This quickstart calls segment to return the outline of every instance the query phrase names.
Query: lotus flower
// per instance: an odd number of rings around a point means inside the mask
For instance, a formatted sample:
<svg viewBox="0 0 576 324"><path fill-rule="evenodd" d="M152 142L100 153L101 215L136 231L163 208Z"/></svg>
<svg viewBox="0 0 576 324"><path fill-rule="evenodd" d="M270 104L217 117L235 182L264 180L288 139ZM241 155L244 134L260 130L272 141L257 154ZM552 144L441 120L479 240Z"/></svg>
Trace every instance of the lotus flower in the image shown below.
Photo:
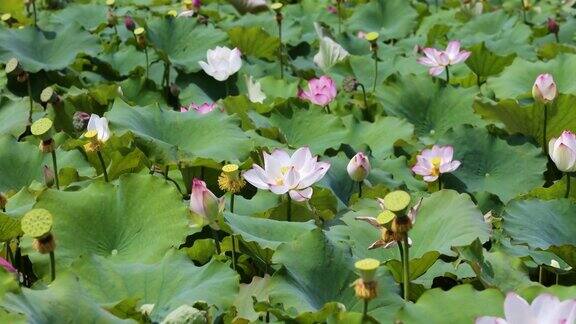
<svg viewBox="0 0 576 324"><path fill-rule="evenodd" d="M576 299L566 300L562 302L556 297L550 294L541 294L533 300L532 304L528 304L528 302L515 293L508 293L504 302L504 308L505 318L501 318L489 316L480 317L474 322L477 324L568 324L576 322Z"/></svg>
<svg viewBox="0 0 576 324"><path fill-rule="evenodd" d="M426 149L422 151L420 155L417 156L417 162L412 169L413 172L419 175L423 176L424 181L429 182L433 182L437 180L440 174L453 172L462 164L457 160L453 160L453 146L438 146L434 145L431 149Z"/></svg>
<svg viewBox="0 0 576 324"><path fill-rule="evenodd" d="M212 227L216 228L217 226L215 222L218 217L222 212L224 208L224 200L215 196L207 187L204 181L195 178L193 180L190 198L190 203L189 207L191 211L201 216L206 220L207 220Z"/></svg>
<svg viewBox="0 0 576 324"><path fill-rule="evenodd" d="M313 156L309 148L303 147L295 151L291 156L283 150L276 150L270 154L264 153L264 168L254 164L252 169L246 171L243 175L246 180L254 186L260 189L269 190L276 194L283 194L288 193L293 200L301 202L311 198L313 190L310 186L321 179L326 173L330 167L330 164L325 162L318 162L318 156Z"/></svg>
<svg viewBox="0 0 576 324"><path fill-rule="evenodd" d="M216 48L207 51L207 59L208 63L201 61L198 62L204 71L218 81L224 81L237 72L242 66L241 54L238 48L231 49L217 46Z"/></svg>
<svg viewBox="0 0 576 324"><path fill-rule="evenodd" d="M368 158L363 152L359 152L350 160L347 166L347 171L352 180L359 182L363 181L368 175L371 169L370 162Z"/></svg>
<svg viewBox="0 0 576 324"><path fill-rule="evenodd" d="M450 41L445 51L441 51L434 48L425 48L422 50L425 56L418 59L418 63L430 67L429 74L435 76L439 75L445 71L446 67L463 62L470 56L471 52L467 51L460 51L460 41Z"/></svg>
<svg viewBox="0 0 576 324"><path fill-rule="evenodd" d="M183 112L194 111L199 114L206 114L212 111L217 107L216 103L204 103L200 105L199 105L192 103L188 106L184 106L180 108L180 111Z"/></svg>
<svg viewBox="0 0 576 324"><path fill-rule="evenodd" d="M254 82L252 76L245 76L245 79L248 95L249 100L254 103L263 103L266 98L266 95L262 92L261 88L261 84L258 82Z"/></svg>
<svg viewBox="0 0 576 324"><path fill-rule="evenodd" d="M334 82L330 77L326 76L322 76L322 77L314 79L309 80L308 85L308 90L305 91L299 90L298 97L302 99L307 100L317 105L321 106L325 106L329 104L336 97L337 93L336 86Z"/></svg>
<svg viewBox="0 0 576 324"><path fill-rule="evenodd" d="M533 86L532 91L533 98L538 102L543 103L547 103L553 101L557 95L557 88L553 78L551 74L545 73L547 74L540 74L536 79Z"/></svg>
<svg viewBox="0 0 576 324"><path fill-rule="evenodd" d="M108 125L108 120L104 117L100 117L96 114L92 114L88 122L87 128L87 132L96 132L96 139L100 142L105 143L110 137L110 131Z"/></svg>
<svg viewBox="0 0 576 324"><path fill-rule="evenodd" d="M552 160L556 165L559 170L563 172L576 172L576 135L570 131L564 131L559 138L552 138L549 142L549 154Z"/></svg>

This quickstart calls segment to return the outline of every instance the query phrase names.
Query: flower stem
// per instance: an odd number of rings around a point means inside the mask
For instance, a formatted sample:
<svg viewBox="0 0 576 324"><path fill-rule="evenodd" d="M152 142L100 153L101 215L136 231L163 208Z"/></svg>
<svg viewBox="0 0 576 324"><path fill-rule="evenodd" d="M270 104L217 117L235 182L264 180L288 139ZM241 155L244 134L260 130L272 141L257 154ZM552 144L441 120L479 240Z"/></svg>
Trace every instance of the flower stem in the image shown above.
<svg viewBox="0 0 576 324"><path fill-rule="evenodd" d="M220 244L218 237L218 233L217 232L214 228L210 227L210 228L212 232L213 238L215 242L216 251L218 255L221 253L221 249Z"/></svg>
<svg viewBox="0 0 576 324"><path fill-rule="evenodd" d="M445 70L446 72L446 84L447 86L450 82L450 79L449 66L446 66Z"/></svg>
<svg viewBox="0 0 576 324"><path fill-rule="evenodd" d="M146 45L144 48L146 63L146 79L150 78L149 77L149 57L147 47Z"/></svg>
<svg viewBox="0 0 576 324"><path fill-rule="evenodd" d="M36 0L33 0L32 3L33 12L34 20L34 26L37 27L37 15L36 4Z"/></svg>
<svg viewBox="0 0 576 324"><path fill-rule="evenodd" d="M235 254L236 248L236 242L234 234L232 233L231 237L232 245L232 266L234 271L236 271L236 258ZM230 212L233 213L234 211L234 201L235 201L234 197L235 197L234 193L231 194L230 203Z"/></svg>
<svg viewBox="0 0 576 324"><path fill-rule="evenodd" d="M364 320L367 316L369 300L368 299L364 299L363 302L363 318Z"/></svg>
<svg viewBox="0 0 576 324"><path fill-rule="evenodd" d="M570 173L567 172L566 175L566 182L567 180L566 187L565 198L569 198L571 186L571 178Z"/></svg>
<svg viewBox="0 0 576 324"><path fill-rule="evenodd" d="M292 200L288 192L287 195L287 200L288 198L287 205L287 221L290 222L291 220L291 208Z"/></svg>
<svg viewBox="0 0 576 324"><path fill-rule="evenodd" d="M438 181L438 191L442 190L443 185L442 180L441 174L440 176L439 174Z"/></svg>
<svg viewBox="0 0 576 324"><path fill-rule="evenodd" d="M167 166L166 165L165 170L164 176L165 180L168 180L169 170L169 166Z"/></svg>
<svg viewBox="0 0 576 324"><path fill-rule="evenodd" d="M229 85L228 80L230 79L228 79L224 81L225 85L226 98L227 97L228 97L230 92L229 87Z"/></svg>
<svg viewBox="0 0 576 324"><path fill-rule="evenodd" d="M373 88L372 92L375 93L376 86L377 82L378 72L378 62L377 49L374 49L373 56L375 65L374 79Z"/></svg>
<svg viewBox="0 0 576 324"><path fill-rule="evenodd" d="M283 51L282 34L282 18L278 18L278 15L276 19L277 21L278 28L279 42L279 48L278 53L279 51L280 70L280 78L283 79L284 71L283 55ZM280 13L276 14L279 15L279 14Z"/></svg>
<svg viewBox="0 0 576 324"><path fill-rule="evenodd" d="M404 298L406 302L409 298L409 284L410 280L409 275L410 275L409 268L409 247L408 238L407 234L406 234L403 239L403 288Z"/></svg>
<svg viewBox="0 0 576 324"><path fill-rule="evenodd" d="M546 144L547 128L547 104L544 104L543 123L542 143L545 155L547 156L548 155L547 142Z"/></svg>
<svg viewBox="0 0 576 324"><path fill-rule="evenodd" d="M28 121L31 125L32 124L33 110L33 104L32 89L30 79L30 75L28 75L27 80L27 88L29 99L29 112Z"/></svg>
<svg viewBox="0 0 576 324"><path fill-rule="evenodd" d="M109 182L109 180L108 176L105 162L103 157L100 151L97 151L97 155L101 164L103 171L104 178L106 182Z"/></svg>
<svg viewBox="0 0 576 324"><path fill-rule="evenodd" d="M359 85L361 88L363 94L364 106L366 108L368 108L367 99L365 88L363 84L361 83L359 83Z"/></svg>
<svg viewBox="0 0 576 324"><path fill-rule="evenodd" d="M360 181L358 183L358 197L361 198L362 194L362 183L364 182Z"/></svg>
<svg viewBox="0 0 576 324"><path fill-rule="evenodd" d="M13 265L14 265L14 256L12 250L10 246L11 241L10 240L5 243L6 247L6 256L9 262Z"/></svg>
<svg viewBox="0 0 576 324"><path fill-rule="evenodd" d="M543 283L543 266L540 265L539 268L538 282L541 284Z"/></svg>
<svg viewBox="0 0 576 324"><path fill-rule="evenodd" d="M329 107L329 105L325 105L326 112L329 114L331 113L331 111Z"/></svg>
<svg viewBox="0 0 576 324"><path fill-rule="evenodd" d="M526 14L526 9L524 5L524 1L522 0L520 0L522 13L523 15L523 21L526 25L527 21Z"/></svg>
<svg viewBox="0 0 576 324"><path fill-rule="evenodd" d="M51 272L51 281L54 281L56 277L56 273L55 256L54 251L51 251L50 254Z"/></svg>
<svg viewBox="0 0 576 324"><path fill-rule="evenodd" d="M341 0L337 0L337 5L338 23L338 33L341 33L342 18L341 9Z"/></svg>
<svg viewBox="0 0 576 324"><path fill-rule="evenodd" d="M51 153L55 177L55 184L58 191L60 189L59 184L58 169L57 162L56 151L54 148Z"/></svg>

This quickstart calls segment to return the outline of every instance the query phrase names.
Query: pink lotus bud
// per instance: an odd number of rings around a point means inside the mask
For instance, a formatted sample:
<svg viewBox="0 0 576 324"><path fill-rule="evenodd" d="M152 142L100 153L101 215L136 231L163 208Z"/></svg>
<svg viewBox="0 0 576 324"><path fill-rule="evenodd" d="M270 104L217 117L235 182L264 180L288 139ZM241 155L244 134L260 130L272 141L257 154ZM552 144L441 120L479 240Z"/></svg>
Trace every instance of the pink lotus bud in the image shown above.
<svg viewBox="0 0 576 324"><path fill-rule="evenodd" d="M552 160L556 165L559 170L563 172L576 172L576 135L570 131L564 131L559 138L552 138L549 142L549 154Z"/></svg>
<svg viewBox="0 0 576 324"><path fill-rule="evenodd" d="M135 30L136 26L135 22L134 21L131 16L125 16L124 20L124 24L125 26L128 30L133 32Z"/></svg>
<svg viewBox="0 0 576 324"><path fill-rule="evenodd" d="M548 32L554 34L558 34L560 28L559 25L554 19L550 18L549 18L547 22L547 24Z"/></svg>
<svg viewBox="0 0 576 324"><path fill-rule="evenodd" d="M201 5L201 0L193 0L193 6L196 10L200 9Z"/></svg>
<svg viewBox="0 0 576 324"><path fill-rule="evenodd" d="M545 73L547 74L540 74L536 79L532 89L532 93L534 100L540 103L547 103L553 101L557 95L557 88L553 78L551 74Z"/></svg>
<svg viewBox="0 0 576 324"><path fill-rule="evenodd" d="M337 95L337 91L335 83L330 77L326 76L321 77L316 79L309 80L308 86L308 90L300 90L298 94L299 98L310 101L314 104L321 106L325 106L332 102Z"/></svg>
<svg viewBox="0 0 576 324"><path fill-rule="evenodd" d="M207 187L204 181L195 178L193 180L190 199L190 205L189 207L191 211L201 216L213 227L217 227L216 220L223 210L224 205L223 200L216 197Z"/></svg>
<svg viewBox="0 0 576 324"><path fill-rule="evenodd" d="M16 273L17 271L11 263L7 260L1 257L0 258L0 267L4 268L7 271L12 273Z"/></svg>
<svg viewBox="0 0 576 324"><path fill-rule="evenodd" d="M43 174L45 185L49 188L53 186L55 179L55 175L53 171L46 165L44 165L43 168Z"/></svg>
<svg viewBox="0 0 576 324"><path fill-rule="evenodd" d="M359 182L363 181L368 175L371 169L371 166L368 158L363 152L359 152L352 158L347 166L347 171L352 180Z"/></svg>
<svg viewBox="0 0 576 324"><path fill-rule="evenodd" d="M327 11L332 14L337 14L338 12L337 8L335 6L331 5L330 5L327 7Z"/></svg>

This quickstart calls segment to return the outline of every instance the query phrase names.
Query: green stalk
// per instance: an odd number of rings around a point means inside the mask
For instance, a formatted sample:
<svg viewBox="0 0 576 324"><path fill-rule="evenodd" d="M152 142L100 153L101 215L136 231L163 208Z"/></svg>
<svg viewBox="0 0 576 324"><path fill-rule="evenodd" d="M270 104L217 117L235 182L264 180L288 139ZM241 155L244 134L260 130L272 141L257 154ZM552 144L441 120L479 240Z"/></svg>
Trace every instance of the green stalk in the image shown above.
<svg viewBox="0 0 576 324"><path fill-rule="evenodd" d="M364 301L363 308L363 318L364 320L367 316L369 300L367 299L362 300Z"/></svg>
<svg viewBox="0 0 576 324"><path fill-rule="evenodd" d="M211 227L210 228L212 232L213 238L215 242L215 245L217 254L220 254L221 252L220 241L219 243L218 235L217 231Z"/></svg>
<svg viewBox="0 0 576 324"><path fill-rule="evenodd" d="M56 149L53 149L51 153L52 157L53 166L55 175L55 184L58 191L60 189L59 184L58 170L56 153Z"/></svg>
<svg viewBox="0 0 576 324"><path fill-rule="evenodd" d="M167 166L166 165L165 170L164 176L165 180L168 180L169 172L169 166Z"/></svg>
<svg viewBox="0 0 576 324"><path fill-rule="evenodd" d="M341 11L341 0L337 0L337 5L338 23L338 33L341 33L342 18Z"/></svg>
<svg viewBox="0 0 576 324"><path fill-rule="evenodd" d="M372 92L375 93L376 86L377 82L378 70L378 64L377 49L374 49L373 55L375 66L375 70L374 79L373 88Z"/></svg>
<svg viewBox="0 0 576 324"><path fill-rule="evenodd" d="M330 107L329 109L329 105L326 105L325 108L327 113L330 114L331 112Z"/></svg>
<svg viewBox="0 0 576 324"><path fill-rule="evenodd" d="M366 108L368 108L367 99L365 88L363 84L359 83L359 85L361 88L363 94L364 106Z"/></svg>
<svg viewBox="0 0 576 324"><path fill-rule="evenodd" d="M543 123L542 143L545 155L547 156L548 154L547 144L546 140L547 132L547 105L545 102L544 106Z"/></svg>
<svg viewBox="0 0 576 324"><path fill-rule="evenodd" d="M292 200L288 192L287 194L288 203L287 208L287 221L290 222L291 220L291 204Z"/></svg>
<svg viewBox="0 0 576 324"><path fill-rule="evenodd" d="M56 277L56 273L55 256L54 251L51 251L50 254L51 272L51 281L54 281Z"/></svg>
<svg viewBox="0 0 576 324"><path fill-rule="evenodd" d="M358 182L358 186L359 192L358 197L361 198L362 194L362 183L364 182L360 181Z"/></svg>
<svg viewBox="0 0 576 324"><path fill-rule="evenodd" d="M409 267L409 247L408 238L407 234L406 234L403 239L403 290L405 302L409 300L409 281L410 283L409 274L410 276Z"/></svg>
<svg viewBox="0 0 576 324"><path fill-rule="evenodd" d="M37 27L37 15L36 4L36 0L32 0L33 13L34 17L34 26Z"/></svg>
<svg viewBox="0 0 576 324"><path fill-rule="evenodd" d="M233 270L236 271L236 258L235 254L236 246L235 238L234 234L231 235L232 245L232 262ZM234 193L231 194L230 205L230 210L232 214L234 211L234 197L235 197Z"/></svg>
<svg viewBox="0 0 576 324"><path fill-rule="evenodd" d="M105 162L103 157L100 151L97 151L97 155L101 164L103 171L104 178L106 182L109 182L109 180L108 176Z"/></svg>
<svg viewBox="0 0 576 324"><path fill-rule="evenodd" d="M27 78L27 88L29 99L29 112L28 121L31 125L32 124L33 110L33 104L32 89L30 79L30 75L28 75Z"/></svg>
<svg viewBox="0 0 576 324"><path fill-rule="evenodd" d="M449 66L446 66L445 70L446 72L446 84L447 86L450 82L450 79Z"/></svg>
<svg viewBox="0 0 576 324"><path fill-rule="evenodd" d="M571 186L571 178L570 173L567 172L566 174L566 178L567 182L566 187L565 198L569 198Z"/></svg>
<svg viewBox="0 0 576 324"><path fill-rule="evenodd" d="M283 52L282 33L282 21L277 19L278 28L279 36L279 41L280 41L279 45L279 49L280 69L280 75L281 79L283 79L284 71L283 64L284 66L283 59Z"/></svg>
<svg viewBox="0 0 576 324"><path fill-rule="evenodd" d="M538 282L541 284L543 283L543 266L540 265L539 268Z"/></svg>
<svg viewBox="0 0 576 324"><path fill-rule="evenodd" d="M146 45L144 48L146 63L146 79L150 78L149 77L149 57L147 47Z"/></svg>

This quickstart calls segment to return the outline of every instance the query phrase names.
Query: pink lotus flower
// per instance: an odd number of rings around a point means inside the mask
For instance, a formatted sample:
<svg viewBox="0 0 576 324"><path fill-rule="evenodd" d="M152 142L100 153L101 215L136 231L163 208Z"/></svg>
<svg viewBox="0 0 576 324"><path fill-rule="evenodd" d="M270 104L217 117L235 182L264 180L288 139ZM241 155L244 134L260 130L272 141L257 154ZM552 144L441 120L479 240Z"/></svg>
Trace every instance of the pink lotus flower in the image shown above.
<svg viewBox="0 0 576 324"><path fill-rule="evenodd" d="M434 145L431 149L426 149L422 151L420 155L417 156L417 163L413 166L412 171L416 174L423 176L424 181L429 182L433 182L437 180L440 174L453 172L462 164L457 160L453 160L453 146L438 146Z"/></svg>
<svg viewBox="0 0 576 324"><path fill-rule="evenodd" d="M547 74L540 74L536 79L532 89L532 94L535 101L542 103L547 103L553 101L557 95L557 88L553 78L551 74L545 73Z"/></svg>
<svg viewBox="0 0 576 324"><path fill-rule="evenodd" d="M544 293L535 298L531 304L515 293L508 293L505 299L504 308L505 318L501 318L489 316L480 317L474 322L477 324L569 324L576 322L576 299L570 299L562 302L556 297L550 294Z"/></svg>
<svg viewBox="0 0 576 324"><path fill-rule="evenodd" d="M361 39L364 39L366 35L366 32L362 31L358 31L356 36Z"/></svg>
<svg viewBox="0 0 576 324"><path fill-rule="evenodd" d="M206 114L212 111L217 107L216 103L204 103L200 105L199 105L192 103L188 106L184 106L180 108L180 111L183 112L194 111L198 113L199 114Z"/></svg>
<svg viewBox="0 0 576 324"><path fill-rule="evenodd" d="M371 169L370 162L368 158L363 152L359 152L351 159L347 166L347 171L352 180L359 182L363 181L368 175Z"/></svg>
<svg viewBox="0 0 576 324"><path fill-rule="evenodd" d="M189 207L191 211L201 216L214 228L218 228L216 221L218 217L222 212L224 208L224 200L221 198L217 198L207 187L204 181L195 178L193 180L190 198L190 203Z"/></svg>
<svg viewBox="0 0 576 324"><path fill-rule="evenodd" d="M548 142L549 148L549 154L552 160L556 165L559 170L563 172L576 172L576 135L570 131L564 131L559 138L553 138Z"/></svg>
<svg viewBox="0 0 576 324"><path fill-rule="evenodd" d="M325 162L318 162L318 156L312 156L311 152L306 146L295 151L291 156L283 150L276 150L270 154L264 153L264 168L254 164L252 169L245 172L242 177L254 186L260 189L269 190L276 194L283 194L288 193L293 200L298 201L304 201L311 198L313 191L311 186L322 178L330 168L330 164Z"/></svg>
<svg viewBox="0 0 576 324"><path fill-rule="evenodd" d="M337 91L335 83L330 77L326 76L322 76L319 78L309 80L308 85L308 90L304 91L300 89L298 93L298 97L302 99L307 100L317 105L321 106L325 106L331 103L336 96L337 95Z"/></svg>
<svg viewBox="0 0 576 324"><path fill-rule="evenodd" d="M331 5L330 5L327 7L327 11L332 14L337 14L338 12L337 8L335 6Z"/></svg>
<svg viewBox="0 0 576 324"><path fill-rule="evenodd" d="M418 63L430 67L429 74L435 76L439 75L445 71L446 67L463 62L470 56L471 52L467 51L460 51L460 41L450 41L445 51L441 51L434 48L425 48L422 50L425 56L418 59Z"/></svg>
<svg viewBox="0 0 576 324"><path fill-rule="evenodd" d="M4 268L7 271L12 273L16 273L17 271L9 261L1 257L0 258L0 267Z"/></svg>

